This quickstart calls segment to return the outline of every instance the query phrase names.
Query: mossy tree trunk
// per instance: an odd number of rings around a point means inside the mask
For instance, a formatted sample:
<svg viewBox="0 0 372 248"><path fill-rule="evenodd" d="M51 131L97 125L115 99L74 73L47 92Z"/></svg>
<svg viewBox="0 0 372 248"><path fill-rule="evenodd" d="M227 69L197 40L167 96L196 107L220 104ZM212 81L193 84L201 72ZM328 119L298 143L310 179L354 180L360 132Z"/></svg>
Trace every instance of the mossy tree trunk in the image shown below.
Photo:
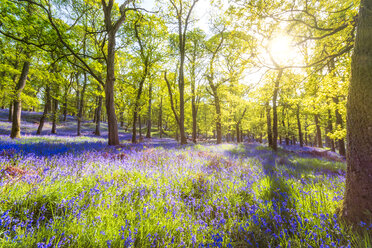
<svg viewBox="0 0 372 248"><path fill-rule="evenodd" d="M372 0L362 0L361 3L358 18L358 23L351 68L351 77L348 95L347 108L347 164L346 187L343 204L342 215L345 219L356 223L360 221L369 222L372 218L372 140L372 42Z"/></svg>
<svg viewBox="0 0 372 248"><path fill-rule="evenodd" d="M20 138L21 118L21 111L22 109L21 104L22 106L21 98L21 94L26 84L28 74L30 65L30 61L25 61L23 65L22 71L18 82L16 86L15 92L16 92L15 98L13 102L13 107L12 126L10 138Z"/></svg>

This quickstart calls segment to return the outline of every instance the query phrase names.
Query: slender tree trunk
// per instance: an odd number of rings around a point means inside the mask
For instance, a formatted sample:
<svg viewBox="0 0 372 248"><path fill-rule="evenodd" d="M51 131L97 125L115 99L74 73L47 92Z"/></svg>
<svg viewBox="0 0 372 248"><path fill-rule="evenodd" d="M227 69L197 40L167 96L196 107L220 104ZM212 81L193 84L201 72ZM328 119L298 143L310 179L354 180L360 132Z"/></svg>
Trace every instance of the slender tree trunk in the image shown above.
<svg viewBox="0 0 372 248"><path fill-rule="evenodd" d="M220 101L218 96L216 92L216 94L214 98L215 105L216 111L216 126L217 140L217 144L221 144L222 142L222 131L221 114Z"/></svg>
<svg viewBox="0 0 372 248"><path fill-rule="evenodd" d="M269 148L270 147L274 146L272 144L273 139L272 137L271 120L271 109L269 103L270 102L267 102L265 107L266 109L267 126L267 136Z"/></svg>
<svg viewBox="0 0 372 248"><path fill-rule="evenodd" d="M121 114L121 119L120 117L121 121L120 126L122 129L124 126L124 111L122 111Z"/></svg>
<svg viewBox="0 0 372 248"><path fill-rule="evenodd" d="M143 88L144 83L148 73L147 69L148 69L147 65L146 64L144 73L139 83L139 87L136 98L135 103L133 117L133 122L132 139L132 143L136 143L136 127L137 117L139 110L138 111L141 96ZM141 125L140 118L139 119L139 123L141 127ZM141 136L141 131L140 133L140 138Z"/></svg>
<svg viewBox="0 0 372 248"><path fill-rule="evenodd" d="M152 124L151 120L152 106L152 83L150 83L149 88L149 92L148 109L147 125L147 129L146 138L151 138L151 128Z"/></svg>
<svg viewBox="0 0 372 248"><path fill-rule="evenodd" d="M96 106L96 108L94 110L93 118L92 122L95 123L97 123L97 118L98 106L99 96L97 96L95 100Z"/></svg>
<svg viewBox="0 0 372 248"><path fill-rule="evenodd" d="M52 128L51 132L52 134L56 134L57 132L56 133L56 128L58 117L58 101L57 99L53 99L53 115Z"/></svg>
<svg viewBox="0 0 372 248"><path fill-rule="evenodd" d="M197 133L197 108L195 100L195 92L194 92L192 96L192 139L193 143L196 143ZM195 91L195 89L193 90Z"/></svg>
<svg viewBox="0 0 372 248"><path fill-rule="evenodd" d="M160 138L162 138L163 129L162 116L162 96L160 100L159 115L159 126Z"/></svg>
<svg viewBox="0 0 372 248"><path fill-rule="evenodd" d="M63 109L63 121L66 122L67 120L67 115L68 99L68 95L70 86L66 87L65 88L64 96Z"/></svg>
<svg viewBox="0 0 372 248"><path fill-rule="evenodd" d="M241 142L240 137L239 123L237 124L236 125L236 129L237 143L240 143Z"/></svg>
<svg viewBox="0 0 372 248"><path fill-rule="evenodd" d="M303 135L301 127L300 114L300 107L298 104L296 114L297 119L297 123L298 129L299 139L300 147L303 147Z"/></svg>
<svg viewBox="0 0 372 248"><path fill-rule="evenodd" d="M176 131L176 141L179 142L179 127L177 124Z"/></svg>
<svg viewBox="0 0 372 248"><path fill-rule="evenodd" d="M103 98L102 96L99 96L97 109L96 126L95 133L93 133L97 136L100 136L101 135L100 130L101 118L101 114Z"/></svg>
<svg viewBox="0 0 372 248"><path fill-rule="evenodd" d="M368 223L371 221L372 205L372 127L372 49L372 0L362 0L360 6L358 18L358 23L351 68L351 77L348 96L347 107L347 163L346 186L342 212L344 218L357 224L363 221Z"/></svg>
<svg viewBox="0 0 372 248"><path fill-rule="evenodd" d="M141 115L138 116L139 122L138 120L139 124L139 138L142 139L142 128Z"/></svg>
<svg viewBox="0 0 372 248"><path fill-rule="evenodd" d="M328 132L332 133L333 131L332 120L331 111L332 110L328 109ZM335 143L333 139L329 138L330 146L332 151L335 152Z"/></svg>
<svg viewBox="0 0 372 248"><path fill-rule="evenodd" d="M339 113L338 106L336 106L335 114L336 118L336 127L337 129L341 129L345 126L343 126L343 122L341 114ZM346 154L345 144L345 140L343 139L338 139L337 141L339 150L339 154L343 156L347 155ZM339 104L339 100L338 97L334 97L333 99L335 104L337 105Z"/></svg>
<svg viewBox="0 0 372 248"><path fill-rule="evenodd" d="M272 149L277 152L277 148L278 130L277 109L277 98L279 90L280 81L283 73L283 69L280 69L278 73L277 80L276 78L275 84L273 96L273 132Z"/></svg>
<svg viewBox="0 0 372 248"><path fill-rule="evenodd" d="M46 117L47 119L48 110L50 107L50 89L49 85L48 85L45 90L45 104L43 114L40 120L36 135L40 135L41 134L45 121Z"/></svg>
<svg viewBox="0 0 372 248"><path fill-rule="evenodd" d="M317 147L322 148L323 148L322 142L322 138L321 131L319 123L319 118L318 114L315 114L314 116L314 120L316 127L316 139Z"/></svg>
<svg viewBox="0 0 372 248"><path fill-rule="evenodd" d="M8 121L11 122L13 118L13 100L10 100L9 108Z"/></svg>
<svg viewBox="0 0 372 248"><path fill-rule="evenodd" d="M77 72L76 77L77 88L76 93L76 112L74 112L74 116L78 116L78 114L80 107L80 94L79 85L78 76L79 76Z"/></svg>
<svg viewBox="0 0 372 248"><path fill-rule="evenodd" d="M180 106L179 121L180 137L181 139L180 144L182 145L187 144L187 141L185 133L184 121L185 117L184 112L184 103L185 105L184 98L184 83L185 85L184 78L184 70L185 50L185 41L183 37L181 29L179 29L180 39L180 58L179 77L179 81L178 85L179 89L179 97L180 103L179 108Z"/></svg>
<svg viewBox="0 0 372 248"><path fill-rule="evenodd" d="M137 135L136 133L137 129L136 131L137 127L136 129L137 123L137 112L138 111L134 110L133 117L132 133L132 143L137 143L137 139L136 135Z"/></svg>
<svg viewBox="0 0 372 248"><path fill-rule="evenodd" d="M288 135L288 130L286 129L285 122L284 117L285 119L284 109L283 107L282 116L282 123L283 129L285 133L285 143L288 147L290 141ZM289 130L289 125L288 128Z"/></svg>
<svg viewBox="0 0 372 248"><path fill-rule="evenodd" d="M11 133L10 137L13 138L20 138L21 118L21 109L22 111L21 104L21 92L22 92L24 88L26 83L30 65L30 61L26 61L23 65L22 72L16 87L16 94L15 98L13 102L14 109L13 112L13 116Z"/></svg>
<svg viewBox="0 0 372 248"><path fill-rule="evenodd" d="M66 97L64 103L63 110L64 108L63 115L63 121L66 122L67 120L67 109L68 105Z"/></svg>
<svg viewBox="0 0 372 248"><path fill-rule="evenodd" d="M85 93L87 85L87 76L85 72L84 74L84 78L83 87L80 94L80 100L78 114L77 118L78 122L77 129L77 135L80 136L81 134L81 124L83 120L83 116L84 102Z"/></svg>

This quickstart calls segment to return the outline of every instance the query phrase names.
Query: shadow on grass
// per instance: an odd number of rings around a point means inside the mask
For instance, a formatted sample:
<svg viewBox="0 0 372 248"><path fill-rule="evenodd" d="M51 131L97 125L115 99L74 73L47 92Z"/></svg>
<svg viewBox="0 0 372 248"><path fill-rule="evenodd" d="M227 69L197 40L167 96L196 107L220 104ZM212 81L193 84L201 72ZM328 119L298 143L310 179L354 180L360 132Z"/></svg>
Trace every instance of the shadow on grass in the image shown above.
<svg viewBox="0 0 372 248"><path fill-rule="evenodd" d="M280 240L273 235L281 233L284 231L287 235L292 235L295 231L293 228L291 220L296 213L296 202L293 189L284 178L277 175L275 156L271 156L262 162L263 177L260 182L260 188L258 194L258 199L264 207L256 207L254 212L249 217L250 223L248 227L236 230L234 235L236 239L235 244L238 247L267 247L269 246L276 247L280 244Z"/></svg>

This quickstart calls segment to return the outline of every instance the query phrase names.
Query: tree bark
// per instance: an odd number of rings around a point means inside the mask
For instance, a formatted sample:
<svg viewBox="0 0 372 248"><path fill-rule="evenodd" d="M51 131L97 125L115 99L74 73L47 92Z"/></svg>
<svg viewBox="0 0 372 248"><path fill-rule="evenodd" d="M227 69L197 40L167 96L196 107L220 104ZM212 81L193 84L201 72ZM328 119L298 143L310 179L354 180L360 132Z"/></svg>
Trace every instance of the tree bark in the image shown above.
<svg viewBox="0 0 372 248"><path fill-rule="evenodd" d="M30 65L30 61L25 61L27 62L24 62L21 74L15 90L16 90L16 94L15 98L13 102L14 109L13 110L13 114L11 134L10 137L13 138L20 138L21 118L21 109L22 111L21 104L21 94L24 88L26 83Z"/></svg>
<svg viewBox="0 0 372 248"><path fill-rule="evenodd" d="M116 30L108 29L108 35L107 58L107 71L105 87L105 94L108 128L108 145L118 145L120 144L118 132L118 128L117 119L115 111L114 96L115 71L115 51L116 39L115 41ZM111 22L111 18L110 19Z"/></svg>
<svg viewBox="0 0 372 248"><path fill-rule="evenodd" d="M48 111L50 107L50 89L49 85L47 85L45 91L45 101L44 110L41 118L40 119L39 125L36 134L39 135L40 135L42 131L45 121L45 120L47 117Z"/></svg>
<svg viewBox="0 0 372 248"><path fill-rule="evenodd" d="M372 205L372 113L372 35L372 0L362 0L360 5L357 30L351 67L351 77L348 96L347 107L347 165L346 186L342 212L343 217L347 220L357 223L363 221L368 223L371 221Z"/></svg>

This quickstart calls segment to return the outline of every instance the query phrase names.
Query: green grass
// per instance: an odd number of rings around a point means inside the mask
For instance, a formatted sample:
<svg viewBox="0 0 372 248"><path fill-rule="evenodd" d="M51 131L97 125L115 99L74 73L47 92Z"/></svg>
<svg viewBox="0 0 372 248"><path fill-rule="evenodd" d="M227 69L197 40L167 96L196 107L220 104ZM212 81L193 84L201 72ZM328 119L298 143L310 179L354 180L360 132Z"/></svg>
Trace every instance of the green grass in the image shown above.
<svg viewBox="0 0 372 248"><path fill-rule="evenodd" d="M64 243L63 247L124 247L125 241L130 237L135 240L131 247L176 247L180 246L191 247L204 244L239 247L286 247L318 247L325 245L336 247L351 245L351 247L371 247L371 239L364 228L364 233L353 232L348 225L343 224L335 215L341 204L341 199L344 192L344 176L337 174L326 174L345 170L345 164L293 156L287 164L277 164L272 168L273 174L266 174L258 158L231 158L222 154L226 151L235 154L243 154L247 148L242 145L205 146L197 145L169 151L161 148L150 149L128 156L118 168L114 160L87 159L82 156L73 157L74 168L80 163L80 174L68 174L60 177L58 160L49 159L48 164L52 172L48 174L39 173L42 178L41 182L27 183L21 181L1 187L0 215L10 209L11 216L34 227L34 233L26 233L26 227L17 226L6 238L4 234L7 229L0 227L0 247L36 247L38 243L51 243L55 245ZM216 242L216 233L223 236L222 242ZM47 138L48 142L59 141Z"/></svg>

